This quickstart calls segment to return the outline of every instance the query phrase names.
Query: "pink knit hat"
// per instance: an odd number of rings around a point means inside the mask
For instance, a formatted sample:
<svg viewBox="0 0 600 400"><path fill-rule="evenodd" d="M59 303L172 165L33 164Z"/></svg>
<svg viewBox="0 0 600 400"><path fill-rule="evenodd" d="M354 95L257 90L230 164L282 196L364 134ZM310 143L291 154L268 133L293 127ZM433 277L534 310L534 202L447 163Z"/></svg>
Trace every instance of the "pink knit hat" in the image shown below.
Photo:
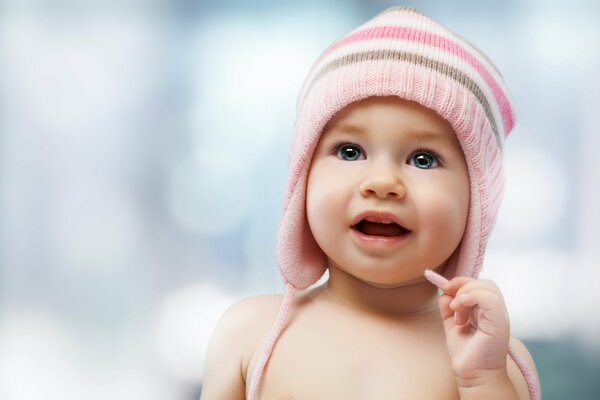
<svg viewBox="0 0 600 400"><path fill-rule="evenodd" d="M435 111L451 124L464 151L471 182L471 200L467 226L458 256L448 264L444 274L448 279L457 275L476 277L481 269L486 243L499 207L503 184L501 149L504 140L514 125L514 111L501 75L488 58L483 53L460 37L414 9L397 7L385 11L330 46L313 65L301 90L297 106L297 118L292 146L288 184L285 196L277 251L278 261L284 280L300 290L316 282L326 269L326 257L313 238L306 218L305 205L307 176L312 156L324 126L338 112L351 103L373 96L395 96L414 101Z"/></svg>
<svg viewBox="0 0 600 400"><path fill-rule="evenodd" d="M470 179L470 206L466 229L459 249L449 261L443 273L447 279L458 275L477 277L482 266L486 244L499 208L503 187L502 146L515 122L514 109L501 74L483 53L464 39L413 8L395 7L383 12L332 44L314 63L301 89L297 104L297 117L290 156L288 183L284 198L283 213L278 236L277 257L281 273L287 287L279 318L268 340L250 392L250 399L255 395L262 371L285 322L295 289L304 289L315 283L326 270L326 257L314 239L308 224L305 205L308 173L313 154L325 125L338 112L351 103L373 96L395 96L416 102L436 112L450 123L464 152Z"/></svg>

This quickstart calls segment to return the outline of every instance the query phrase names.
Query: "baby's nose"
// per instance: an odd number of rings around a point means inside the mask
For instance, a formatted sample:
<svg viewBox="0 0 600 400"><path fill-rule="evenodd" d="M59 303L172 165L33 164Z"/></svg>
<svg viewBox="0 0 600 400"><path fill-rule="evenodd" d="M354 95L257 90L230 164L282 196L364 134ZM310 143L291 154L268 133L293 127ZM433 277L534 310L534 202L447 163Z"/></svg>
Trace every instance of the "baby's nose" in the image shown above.
<svg viewBox="0 0 600 400"><path fill-rule="evenodd" d="M406 193L406 188L397 174L390 170L380 169L371 172L362 182L360 186L360 192L364 197L375 196L382 199L388 198L389 199L400 199L405 197Z"/></svg>

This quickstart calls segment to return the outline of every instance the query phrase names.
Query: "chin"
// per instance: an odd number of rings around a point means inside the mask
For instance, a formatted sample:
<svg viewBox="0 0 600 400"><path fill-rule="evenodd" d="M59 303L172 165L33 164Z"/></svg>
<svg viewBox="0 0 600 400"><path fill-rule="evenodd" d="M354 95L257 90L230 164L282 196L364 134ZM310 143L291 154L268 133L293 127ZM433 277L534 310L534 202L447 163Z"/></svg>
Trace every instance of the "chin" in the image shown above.
<svg viewBox="0 0 600 400"><path fill-rule="evenodd" d="M361 277L355 275L355 278L370 286L381 289L391 289L405 286L427 280L423 276L425 269L422 271L415 271L408 274L396 274L392 276L389 274L385 274L385 276L380 276L383 274L366 274Z"/></svg>

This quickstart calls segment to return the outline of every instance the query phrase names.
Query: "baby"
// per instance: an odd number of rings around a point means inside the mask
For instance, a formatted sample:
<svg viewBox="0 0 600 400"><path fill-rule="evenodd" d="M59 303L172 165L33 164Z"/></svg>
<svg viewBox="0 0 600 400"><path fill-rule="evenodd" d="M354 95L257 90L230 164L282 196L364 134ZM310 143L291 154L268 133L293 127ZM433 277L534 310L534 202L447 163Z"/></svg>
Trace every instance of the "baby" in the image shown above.
<svg viewBox="0 0 600 400"><path fill-rule="evenodd" d="M340 399L351 400L374 399L540 399L540 393L534 363L522 342L510 335L508 314L500 290L490 281L476 279L482 266L485 247L497 213L503 187L502 146L514 123L514 112L503 79L489 59L471 44L413 8L399 7L388 9L330 46L313 65L299 96L287 187L278 240L278 262L286 286L285 295L248 298L231 307L220 320L208 348L202 400L268 399ZM327 283L312 287L327 270Z"/></svg>

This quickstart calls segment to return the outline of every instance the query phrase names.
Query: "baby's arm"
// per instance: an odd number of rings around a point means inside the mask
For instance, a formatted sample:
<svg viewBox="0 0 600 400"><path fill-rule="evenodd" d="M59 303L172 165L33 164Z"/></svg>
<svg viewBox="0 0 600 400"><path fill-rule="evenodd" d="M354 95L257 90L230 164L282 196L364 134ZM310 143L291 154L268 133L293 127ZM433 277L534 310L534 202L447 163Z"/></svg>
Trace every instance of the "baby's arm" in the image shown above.
<svg viewBox="0 0 600 400"><path fill-rule="evenodd" d="M245 400L245 386L243 372L243 357L245 350L243 328L243 307L238 303L224 313L213 332L208 349L205 362L201 400L219 400L223 399L240 400Z"/></svg>
<svg viewBox="0 0 600 400"><path fill-rule="evenodd" d="M261 347L270 328L275 320L281 301L281 295L267 295L248 298L235 304L223 314L212 335L206 358L202 389L201 400L245 400L246 384L249 378L246 374L251 372L250 364L255 351Z"/></svg>
<svg viewBox="0 0 600 400"><path fill-rule="evenodd" d="M462 277L458 277L448 281L438 275L428 271L426 277L445 292L439 299L440 309L445 329L448 349L452 363L452 367L457 383L461 399L510 399L521 400L530 399L528 387L519 369L511 359L507 357L509 341L515 355L522 359L535 374L535 368L532 360L524 345L510 336L508 315L501 293L492 281Z"/></svg>

